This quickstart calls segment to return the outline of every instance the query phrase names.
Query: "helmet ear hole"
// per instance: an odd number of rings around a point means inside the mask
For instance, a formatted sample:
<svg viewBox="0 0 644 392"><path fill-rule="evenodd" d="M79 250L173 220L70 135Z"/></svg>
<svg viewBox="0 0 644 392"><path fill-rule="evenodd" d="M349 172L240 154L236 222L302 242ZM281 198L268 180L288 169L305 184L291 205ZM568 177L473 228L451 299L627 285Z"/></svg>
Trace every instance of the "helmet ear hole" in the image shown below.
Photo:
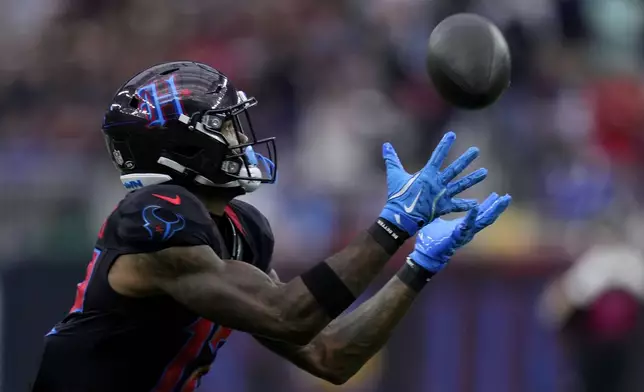
<svg viewBox="0 0 644 392"><path fill-rule="evenodd" d="M134 109L138 108L139 106L140 101L139 100L137 97L133 97L130 101L129 106Z"/></svg>

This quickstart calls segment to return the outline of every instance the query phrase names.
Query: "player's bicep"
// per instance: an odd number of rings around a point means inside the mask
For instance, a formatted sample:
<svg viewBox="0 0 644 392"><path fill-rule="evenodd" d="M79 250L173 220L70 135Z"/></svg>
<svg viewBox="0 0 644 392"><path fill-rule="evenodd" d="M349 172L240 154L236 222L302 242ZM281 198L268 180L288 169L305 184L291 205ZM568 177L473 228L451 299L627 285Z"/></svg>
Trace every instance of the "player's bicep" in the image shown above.
<svg viewBox="0 0 644 392"><path fill-rule="evenodd" d="M140 273L150 276L156 287L198 314L226 327L251 333L283 339L289 328L284 321L284 293L281 286L277 284L266 274L249 264L237 261L225 261L220 259L210 247L206 246L168 248L155 253L144 255L139 263Z"/></svg>

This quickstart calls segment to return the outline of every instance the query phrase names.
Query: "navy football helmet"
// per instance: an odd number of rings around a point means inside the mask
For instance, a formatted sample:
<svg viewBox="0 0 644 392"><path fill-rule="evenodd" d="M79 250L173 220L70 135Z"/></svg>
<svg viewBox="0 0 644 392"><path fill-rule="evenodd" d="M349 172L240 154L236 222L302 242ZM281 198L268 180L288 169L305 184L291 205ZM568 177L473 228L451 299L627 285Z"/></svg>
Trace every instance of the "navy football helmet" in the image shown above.
<svg viewBox="0 0 644 392"><path fill-rule="evenodd" d="M213 68L204 64L186 61L160 64L143 71L127 82L118 90L105 116L102 128L112 160L121 173L121 180L127 189L132 190L149 185L168 182L202 190L229 189L236 195L254 191L263 183L274 183L277 175L277 162L274 138L257 140L247 109L257 104L256 99L247 97L243 92L236 89L225 75Z"/></svg>

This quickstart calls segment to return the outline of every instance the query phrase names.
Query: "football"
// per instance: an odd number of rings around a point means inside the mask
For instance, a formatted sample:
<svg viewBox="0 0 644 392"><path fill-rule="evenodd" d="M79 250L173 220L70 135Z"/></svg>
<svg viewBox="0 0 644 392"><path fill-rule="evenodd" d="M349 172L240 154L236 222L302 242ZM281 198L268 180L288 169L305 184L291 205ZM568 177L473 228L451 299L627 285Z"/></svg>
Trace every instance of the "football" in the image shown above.
<svg viewBox="0 0 644 392"><path fill-rule="evenodd" d="M448 17L437 25L430 35L427 59L427 70L431 80L439 94L448 102L458 107L466 109L481 109L494 103L510 85L511 59L508 45L501 31L490 21L478 15L463 13Z"/></svg>

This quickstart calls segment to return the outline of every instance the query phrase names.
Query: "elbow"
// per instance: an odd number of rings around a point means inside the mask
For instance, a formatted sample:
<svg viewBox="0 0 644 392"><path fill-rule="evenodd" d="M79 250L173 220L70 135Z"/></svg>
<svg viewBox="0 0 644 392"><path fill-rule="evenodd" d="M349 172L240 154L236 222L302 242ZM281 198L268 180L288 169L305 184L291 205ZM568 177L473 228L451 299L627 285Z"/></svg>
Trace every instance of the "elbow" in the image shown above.
<svg viewBox="0 0 644 392"><path fill-rule="evenodd" d="M309 357L311 373L316 376L332 384L339 386L348 382L363 366L353 361L349 362L345 360L340 359L337 352L333 352L323 341L315 341L319 343L314 345L314 349L311 356Z"/></svg>

